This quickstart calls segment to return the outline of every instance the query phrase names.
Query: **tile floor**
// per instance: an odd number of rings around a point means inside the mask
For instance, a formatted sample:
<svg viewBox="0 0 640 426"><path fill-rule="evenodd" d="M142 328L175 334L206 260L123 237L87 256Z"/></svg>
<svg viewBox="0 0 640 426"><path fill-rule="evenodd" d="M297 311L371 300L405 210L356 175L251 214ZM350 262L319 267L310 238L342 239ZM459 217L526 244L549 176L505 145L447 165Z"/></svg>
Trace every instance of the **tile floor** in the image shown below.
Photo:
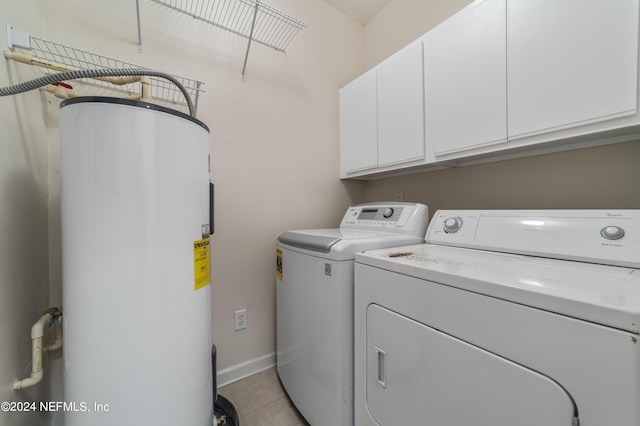
<svg viewBox="0 0 640 426"><path fill-rule="evenodd" d="M223 387L217 392L232 402L238 413L240 426L309 426L290 401L280 382L274 367Z"/></svg>

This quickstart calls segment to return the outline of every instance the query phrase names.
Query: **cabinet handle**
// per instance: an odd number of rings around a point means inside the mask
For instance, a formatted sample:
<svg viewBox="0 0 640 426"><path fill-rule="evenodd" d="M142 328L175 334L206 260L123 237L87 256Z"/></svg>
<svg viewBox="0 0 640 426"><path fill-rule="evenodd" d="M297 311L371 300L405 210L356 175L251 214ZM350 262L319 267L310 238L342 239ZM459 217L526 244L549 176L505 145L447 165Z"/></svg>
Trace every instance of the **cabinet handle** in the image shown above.
<svg viewBox="0 0 640 426"><path fill-rule="evenodd" d="M386 352L380 348L373 346L376 352L377 358L377 380L378 384L385 388L386 388L386 370L385 372L386 364Z"/></svg>

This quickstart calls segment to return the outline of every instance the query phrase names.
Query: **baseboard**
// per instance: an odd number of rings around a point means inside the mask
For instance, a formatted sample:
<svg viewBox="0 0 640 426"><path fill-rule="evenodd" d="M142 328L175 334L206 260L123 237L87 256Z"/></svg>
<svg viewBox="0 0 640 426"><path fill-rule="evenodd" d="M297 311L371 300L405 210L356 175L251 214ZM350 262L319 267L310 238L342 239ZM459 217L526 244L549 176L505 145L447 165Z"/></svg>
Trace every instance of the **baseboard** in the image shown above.
<svg viewBox="0 0 640 426"><path fill-rule="evenodd" d="M275 366L276 360L276 355L275 352L245 362L228 367L217 372L217 386L219 388Z"/></svg>

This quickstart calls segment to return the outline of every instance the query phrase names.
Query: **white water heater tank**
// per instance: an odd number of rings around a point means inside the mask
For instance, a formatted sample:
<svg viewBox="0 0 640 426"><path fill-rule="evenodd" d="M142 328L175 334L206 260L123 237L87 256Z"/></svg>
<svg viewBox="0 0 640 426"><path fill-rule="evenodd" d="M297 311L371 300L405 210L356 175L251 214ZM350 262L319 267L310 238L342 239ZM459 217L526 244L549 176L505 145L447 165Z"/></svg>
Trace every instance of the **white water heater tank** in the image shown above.
<svg viewBox="0 0 640 426"><path fill-rule="evenodd" d="M142 102L102 97L82 97L63 101L60 112L61 152L61 192L64 340L64 426L176 426L211 426L213 417L212 392L209 231L209 132L206 126L196 119L176 111Z"/></svg>

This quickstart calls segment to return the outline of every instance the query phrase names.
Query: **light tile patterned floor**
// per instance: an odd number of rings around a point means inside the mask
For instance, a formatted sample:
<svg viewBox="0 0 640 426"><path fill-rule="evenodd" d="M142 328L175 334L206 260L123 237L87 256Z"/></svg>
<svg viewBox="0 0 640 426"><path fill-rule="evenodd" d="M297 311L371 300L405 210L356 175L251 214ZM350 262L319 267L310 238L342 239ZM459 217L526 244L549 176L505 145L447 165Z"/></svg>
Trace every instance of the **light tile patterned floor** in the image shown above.
<svg viewBox="0 0 640 426"><path fill-rule="evenodd" d="M238 413L240 426L309 426L290 401L280 382L275 367L220 388L218 392L233 403Z"/></svg>

